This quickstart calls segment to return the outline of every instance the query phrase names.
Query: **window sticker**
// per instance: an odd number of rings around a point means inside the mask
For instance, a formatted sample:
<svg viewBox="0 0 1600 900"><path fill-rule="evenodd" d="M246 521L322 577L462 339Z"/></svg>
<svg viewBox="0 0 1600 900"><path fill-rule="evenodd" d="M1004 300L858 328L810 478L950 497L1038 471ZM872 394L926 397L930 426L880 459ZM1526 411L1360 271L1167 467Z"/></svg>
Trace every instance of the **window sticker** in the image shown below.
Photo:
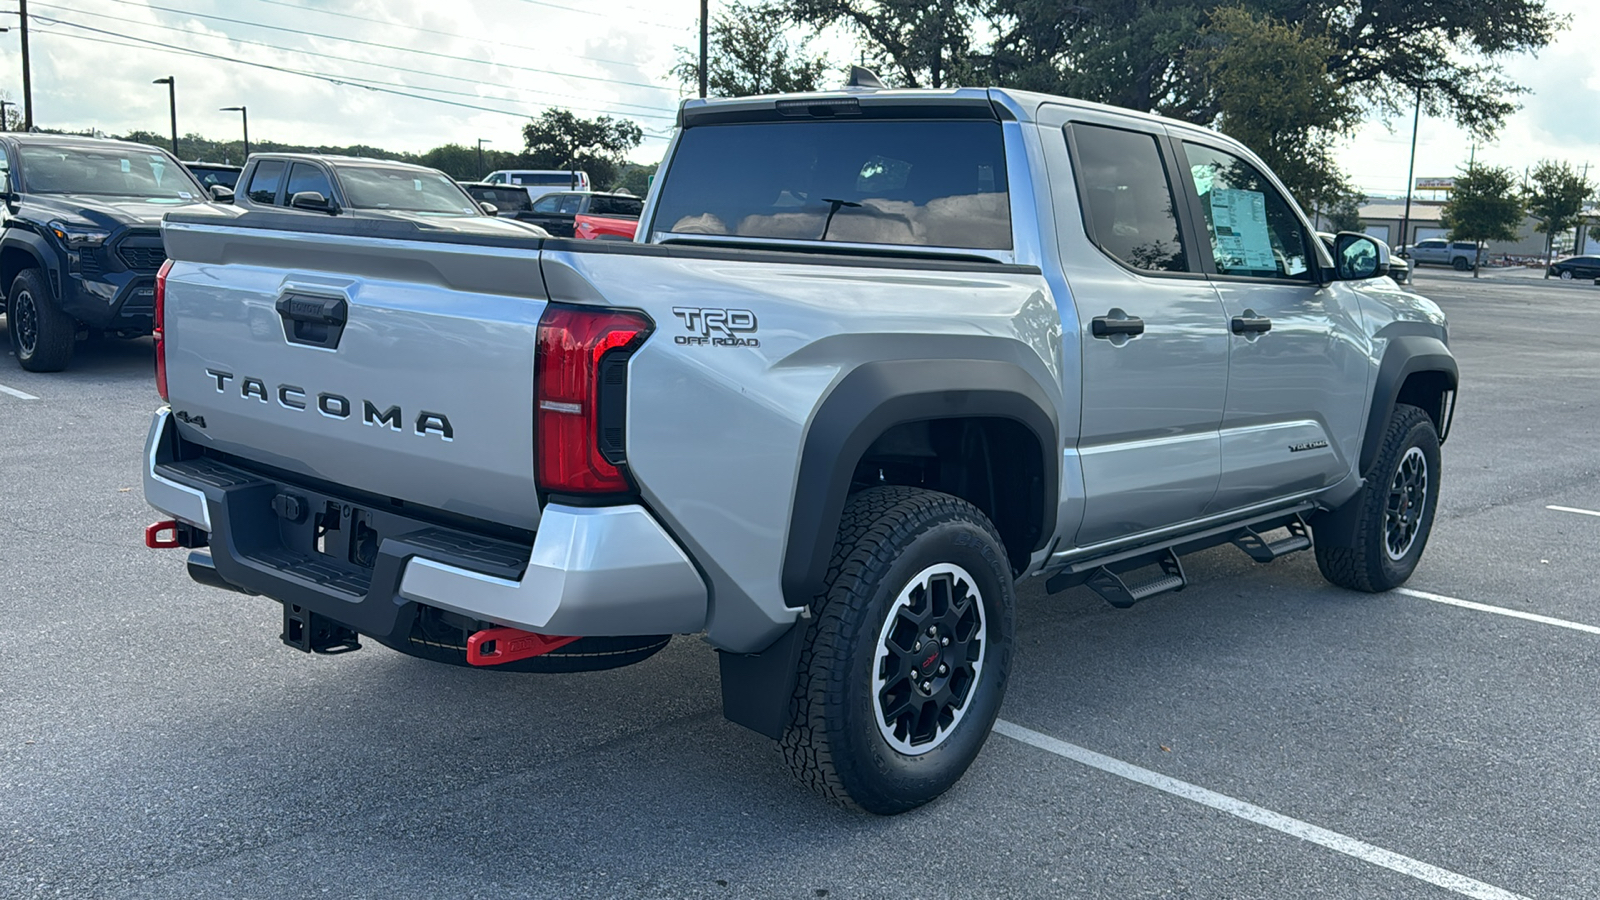
<svg viewBox="0 0 1600 900"><path fill-rule="evenodd" d="M123 173L131 173L131 165L128 159L125 158L120 160L120 171Z"/></svg>
<svg viewBox="0 0 1600 900"><path fill-rule="evenodd" d="M422 181L419 179L413 179L414 190L419 192L423 190Z"/></svg>
<svg viewBox="0 0 1600 900"><path fill-rule="evenodd" d="M1265 196L1261 192L1213 187L1209 194L1216 244L1216 260L1219 268L1264 271L1278 271L1267 226L1265 207Z"/></svg>

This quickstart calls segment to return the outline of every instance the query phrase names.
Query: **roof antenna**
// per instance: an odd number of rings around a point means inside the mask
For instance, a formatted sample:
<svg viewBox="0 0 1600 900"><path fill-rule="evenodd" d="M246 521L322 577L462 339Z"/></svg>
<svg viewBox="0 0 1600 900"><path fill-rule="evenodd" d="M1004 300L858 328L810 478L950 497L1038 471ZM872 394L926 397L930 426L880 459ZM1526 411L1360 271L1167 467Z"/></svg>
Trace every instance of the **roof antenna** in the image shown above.
<svg viewBox="0 0 1600 900"><path fill-rule="evenodd" d="M852 65L849 77L845 87L871 90L884 89L885 86L877 75L870 69L857 65Z"/></svg>

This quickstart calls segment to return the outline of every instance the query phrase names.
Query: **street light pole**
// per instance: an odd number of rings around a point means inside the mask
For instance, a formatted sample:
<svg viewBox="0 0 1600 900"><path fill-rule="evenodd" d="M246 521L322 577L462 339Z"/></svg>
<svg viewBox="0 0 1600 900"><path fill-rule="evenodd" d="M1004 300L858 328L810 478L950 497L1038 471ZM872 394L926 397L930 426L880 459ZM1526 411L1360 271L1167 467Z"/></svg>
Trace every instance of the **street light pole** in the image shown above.
<svg viewBox="0 0 1600 900"><path fill-rule="evenodd" d="M22 64L23 92L23 131L31 131L34 124L34 112L31 91L31 74L28 31L28 18L27 0L19 0L20 32L20 45Z"/></svg>
<svg viewBox="0 0 1600 900"><path fill-rule="evenodd" d="M172 151L175 158L179 156L178 137L178 131L176 122L175 79L172 75L167 77L153 80L152 84L166 84L169 88L169 100L171 120Z"/></svg>
<svg viewBox="0 0 1600 900"><path fill-rule="evenodd" d="M1402 248L1409 248L1410 244L1409 231L1409 222L1413 189L1416 147L1420 117L1420 107L1422 96L1422 90L1419 85L1416 94L1416 106L1414 114L1413 131L1410 159L1406 188L1406 199L1405 210L1402 222L1402 232L1400 241Z"/></svg>
<svg viewBox="0 0 1600 900"><path fill-rule="evenodd" d="M477 175L476 180L480 181L484 178L483 155L483 144L493 142L489 139L478 138L477 141Z"/></svg>
<svg viewBox="0 0 1600 900"><path fill-rule="evenodd" d="M0 132L8 131L8 118L6 114L6 107L16 105L7 100L0 99Z"/></svg>
<svg viewBox="0 0 1600 900"><path fill-rule="evenodd" d="M244 156L246 160L250 154L250 145L248 131L247 106L232 107L220 108L219 111L237 111L241 113L243 130L244 152Z"/></svg>
<svg viewBox="0 0 1600 900"><path fill-rule="evenodd" d="M708 96L708 0L701 0L700 7L699 84L699 97L703 99Z"/></svg>

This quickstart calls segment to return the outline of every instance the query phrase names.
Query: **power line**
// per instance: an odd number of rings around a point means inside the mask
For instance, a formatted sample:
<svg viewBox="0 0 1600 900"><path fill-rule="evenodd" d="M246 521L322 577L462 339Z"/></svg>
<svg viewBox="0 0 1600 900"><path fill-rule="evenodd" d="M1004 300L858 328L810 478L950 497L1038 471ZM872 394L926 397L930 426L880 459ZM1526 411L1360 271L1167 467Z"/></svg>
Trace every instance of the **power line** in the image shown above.
<svg viewBox="0 0 1600 900"><path fill-rule="evenodd" d="M256 0L260 2L296 10L386 26L426 34L470 41L546 55L553 55L549 49L484 39L474 36L416 26L394 21L301 5L287 0ZM562 55L570 58L621 66L634 67L637 63L590 56L561 51Z"/></svg>
<svg viewBox="0 0 1600 900"><path fill-rule="evenodd" d="M547 0L521 0L521 2L570 12L607 17L612 17L614 13L563 5L551 2ZM649 25L681 31L683 26L646 19L634 19L634 21ZM640 7L611 3L607 5L639 11L643 11Z"/></svg>
<svg viewBox="0 0 1600 900"><path fill-rule="evenodd" d="M533 118L528 113L483 106L416 94L386 86L379 82L294 69L220 55L128 35L123 35L70 22L39 16L33 17L40 22L85 30L116 39L110 40L74 34L54 33L52 36L139 49L155 47L187 55L265 69L291 75L325 81L337 85L352 87L429 102L526 119ZM665 135L645 131L652 138L665 139ZM127 41L138 42L131 45Z"/></svg>
<svg viewBox="0 0 1600 900"><path fill-rule="evenodd" d="M672 89L653 84L509 64L418 49L279 26L139 2L135 0L109 0L109 2L206 19L289 33L316 38L473 64L583 80L617 84L675 93Z"/></svg>
<svg viewBox="0 0 1600 900"><path fill-rule="evenodd" d="M72 8L44 2L36 2L36 6L91 16L100 19L130 24L214 40L215 34ZM477 85L483 85L482 80L419 70L412 67L398 66L365 60L347 59L347 63ZM666 107L613 100L604 102L606 106L629 107L654 111L654 115L620 111L615 114L657 118L676 118ZM323 55L310 50L292 48L228 35L229 42L322 59ZM528 94L566 99L588 100L592 98L533 89L496 85L499 89ZM411 84L401 84L396 86L468 96L482 96L463 92L452 92ZM326 73L332 76L349 80L363 80L353 76L345 76ZM70 20L52 20L75 26ZM585 108L596 112L596 106Z"/></svg>

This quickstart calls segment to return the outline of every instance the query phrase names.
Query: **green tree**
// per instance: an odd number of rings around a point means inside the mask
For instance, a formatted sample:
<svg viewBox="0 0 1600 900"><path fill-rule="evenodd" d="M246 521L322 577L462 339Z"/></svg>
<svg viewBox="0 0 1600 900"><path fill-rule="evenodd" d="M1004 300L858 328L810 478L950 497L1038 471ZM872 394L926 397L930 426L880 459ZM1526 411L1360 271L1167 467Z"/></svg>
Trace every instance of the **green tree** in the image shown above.
<svg viewBox="0 0 1600 900"><path fill-rule="evenodd" d="M516 167L519 157L517 153L484 147L480 161L477 145L469 146L451 143L425 151L417 159L418 164L438 169L457 181L478 181L493 170Z"/></svg>
<svg viewBox="0 0 1600 900"><path fill-rule="evenodd" d="M1449 230L1451 240L1471 241L1481 245L1487 241L1513 241L1519 238L1517 228L1525 218L1525 208L1512 171L1507 168L1479 166L1467 169L1456 177L1450 199L1441 210L1441 223ZM1478 266L1473 266L1474 277L1478 277Z"/></svg>
<svg viewBox="0 0 1600 900"><path fill-rule="evenodd" d="M837 25L858 38L868 65L876 67L887 83L910 88L924 87L939 88L975 83L972 65L975 27L988 3L977 0L787 0L786 9L791 22L819 29Z"/></svg>
<svg viewBox="0 0 1600 900"><path fill-rule="evenodd" d="M1336 232L1349 231L1360 232L1364 224L1360 214L1360 207L1366 198L1359 193L1351 192L1338 197L1322 212L1330 230Z"/></svg>
<svg viewBox="0 0 1600 900"><path fill-rule="evenodd" d="M523 160L531 168L580 170L588 172L593 185L607 189L615 184L626 154L642 142L643 130L634 122L602 115L594 119L581 119L567 109L551 108L523 128L526 150Z"/></svg>
<svg viewBox="0 0 1600 900"><path fill-rule="evenodd" d="M750 3L734 0L710 22L708 37L708 91L712 96L731 97L818 90L828 69L826 56L812 56L807 53L808 38L790 42L788 13L766 2ZM679 46L679 61L672 73L686 86L697 87L699 76L698 50Z"/></svg>
<svg viewBox="0 0 1600 900"><path fill-rule="evenodd" d="M1215 127L1241 141L1259 155L1306 208L1327 208L1351 191L1334 158L1336 137L1351 130L1361 120L1358 108L1329 76L1326 64L1334 48L1327 38L1306 35L1301 26L1288 24L1235 7L1216 10L1200 34L1202 50L1197 55L1217 112Z"/></svg>
<svg viewBox="0 0 1600 900"><path fill-rule="evenodd" d="M658 163L643 165L628 163L623 166L615 189L629 193L639 197L645 197L648 193L653 178L658 168Z"/></svg>
<svg viewBox="0 0 1600 900"><path fill-rule="evenodd" d="M1546 268L1545 277L1549 277L1548 267L1552 254L1555 235L1567 233L1581 222L1584 205L1594 196L1594 187L1569 163L1544 159L1532 171L1525 193L1527 211L1540 220L1534 228L1545 235Z"/></svg>

